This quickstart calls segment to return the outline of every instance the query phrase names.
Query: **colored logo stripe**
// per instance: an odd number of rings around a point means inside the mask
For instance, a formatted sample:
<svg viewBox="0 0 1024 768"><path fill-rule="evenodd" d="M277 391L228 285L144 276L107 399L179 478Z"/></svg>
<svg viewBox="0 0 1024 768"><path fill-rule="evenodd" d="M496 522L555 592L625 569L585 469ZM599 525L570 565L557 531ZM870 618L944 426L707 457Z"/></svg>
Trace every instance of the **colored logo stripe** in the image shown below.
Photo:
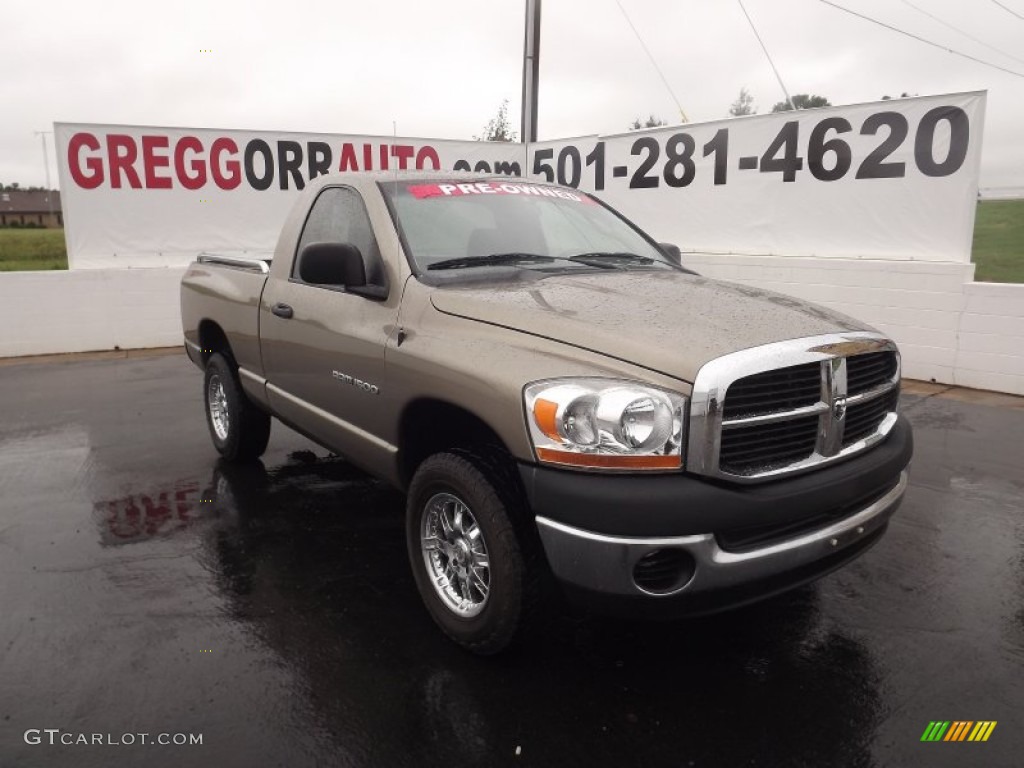
<svg viewBox="0 0 1024 768"><path fill-rule="evenodd" d="M968 741L987 741L998 721L979 721L968 738Z"/></svg>
<svg viewBox="0 0 1024 768"><path fill-rule="evenodd" d="M954 721L952 725L944 739L944 741L962 741L971 723L967 721Z"/></svg>
<svg viewBox="0 0 1024 768"><path fill-rule="evenodd" d="M953 742L972 741L987 741L996 726L997 721L930 721L920 739L923 742L949 741Z"/></svg>

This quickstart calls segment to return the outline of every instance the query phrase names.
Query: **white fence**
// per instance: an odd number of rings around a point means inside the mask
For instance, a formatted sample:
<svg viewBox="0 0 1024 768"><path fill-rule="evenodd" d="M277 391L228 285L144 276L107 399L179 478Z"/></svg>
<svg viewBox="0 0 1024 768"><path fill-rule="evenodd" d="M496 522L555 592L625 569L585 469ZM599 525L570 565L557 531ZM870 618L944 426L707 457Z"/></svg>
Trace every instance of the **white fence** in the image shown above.
<svg viewBox="0 0 1024 768"><path fill-rule="evenodd" d="M179 284L185 268L154 268L0 273L0 322L5 331L0 338L0 357L166 346L182 344L179 295Z"/></svg>
<svg viewBox="0 0 1024 768"><path fill-rule="evenodd" d="M683 260L702 274L765 288L814 301L869 322L894 337L902 351L906 377L1024 395L1024 285L972 283L973 265L938 263L686 254ZM183 268L145 268L137 269L9 273L0 276L0 320L7 331L0 339L0 357L178 345L181 341L178 287Z"/></svg>
<svg viewBox="0 0 1024 768"><path fill-rule="evenodd" d="M973 283L964 287L963 311L960 317L958 343L953 375L955 383L965 386L1024 395L1024 285Z"/></svg>

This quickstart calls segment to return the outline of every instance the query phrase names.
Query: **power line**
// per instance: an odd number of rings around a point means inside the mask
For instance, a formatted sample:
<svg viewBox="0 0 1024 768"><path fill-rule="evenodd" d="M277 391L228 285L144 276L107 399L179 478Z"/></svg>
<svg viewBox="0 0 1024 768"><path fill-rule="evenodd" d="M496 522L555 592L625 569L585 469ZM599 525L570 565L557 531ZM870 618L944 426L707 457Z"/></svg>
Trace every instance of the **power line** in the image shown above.
<svg viewBox="0 0 1024 768"><path fill-rule="evenodd" d="M944 51L1018 77L1024 78L1024 74L952 49L914 34L895 27L873 18L854 11L827 0L820 0L820 2L867 21Z"/></svg>
<svg viewBox="0 0 1024 768"><path fill-rule="evenodd" d="M973 36L941 18L907 0L902 0L902 2L920 13L929 17L935 21L971 40L992 50L1018 62L1024 63L1024 59L1019 58L983 41L978 38Z"/></svg>
<svg viewBox="0 0 1024 768"><path fill-rule="evenodd" d="M992 0L993 3L1002 8L1012 15L1020 19L1024 20L1024 16L1023 16L1010 8L997 0Z"/></svg>
<svg viewBox="0 0 1024 768"><path fill-rule="evenodd" d="M764 53L775 75L786 98L786 101L792 110L796 109L777 69L767 49L742 1L738 0L739 6L746 17L750 26Z"/></svg>
<svg viewBox="0 0 1024 768"><path fill-rule="evenodd" d="M683 123L689 122L687 116L674 92L650 51L624 8L619 0L614 0L631 28L661 79L678 109Z"/></svg>

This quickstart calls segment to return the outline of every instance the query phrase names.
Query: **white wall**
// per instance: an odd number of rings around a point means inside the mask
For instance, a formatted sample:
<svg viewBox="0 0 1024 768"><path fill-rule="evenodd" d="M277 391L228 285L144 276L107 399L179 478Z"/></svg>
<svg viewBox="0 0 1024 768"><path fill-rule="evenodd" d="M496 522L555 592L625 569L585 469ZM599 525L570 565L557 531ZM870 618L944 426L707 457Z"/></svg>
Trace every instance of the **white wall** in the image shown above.
<svg viewBox="0 0 1024 768"><path fill-rule="evenodd" d="M961 317L958 350L954 374L956 383L965 386L1024 395L1024 284L973 283L965 286L964 307Z"/></svg>
<svg viewBox="0 0 1024 768"><path fill-rule="evenodd" d="M179 285L185 268L136 269L20 272L0 273L0 357L103 350L170 346L182 343L180 320Z"/></svg>
<svg viewBox="0 0 1024 768"><path fill-rule="evenodd" d="M1024 286L971 282L974 266L949 263L684 254L684 262L702 274L770 289L826 305L871 323L892 336L900 345L906 377L1024 395ZM184 270L180 268L134 269L0 273L0 357L83 351L171 346L181 343L179 283Z"/></svg>

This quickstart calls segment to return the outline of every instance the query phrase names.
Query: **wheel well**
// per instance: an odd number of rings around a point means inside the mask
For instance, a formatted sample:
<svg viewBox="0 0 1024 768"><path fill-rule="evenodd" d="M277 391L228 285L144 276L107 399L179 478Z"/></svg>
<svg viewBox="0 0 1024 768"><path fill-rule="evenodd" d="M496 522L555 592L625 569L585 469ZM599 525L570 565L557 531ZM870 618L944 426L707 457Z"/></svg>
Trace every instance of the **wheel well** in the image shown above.
<svg viewBox="0 0 1024 768"><path fill-rule="evenodd" d="M399 426L399 469L402 486L407 488L416 470L423 460L436 453L457 449L468 450L475 449L497 454L511 460L511 454L497 433L479 417L463 408L443 401L431 399L422 399L414 402L405 409Z"/></svg>
<svg viewBox="0 0 1024 768"><path fill-rule="evenodd" d="M236 365L230 345L226 335L220 326L212 320L205 319L199 323L198 333L203 363L206 363L212 354L219 353L226 357L232 366Z"/></svg>

